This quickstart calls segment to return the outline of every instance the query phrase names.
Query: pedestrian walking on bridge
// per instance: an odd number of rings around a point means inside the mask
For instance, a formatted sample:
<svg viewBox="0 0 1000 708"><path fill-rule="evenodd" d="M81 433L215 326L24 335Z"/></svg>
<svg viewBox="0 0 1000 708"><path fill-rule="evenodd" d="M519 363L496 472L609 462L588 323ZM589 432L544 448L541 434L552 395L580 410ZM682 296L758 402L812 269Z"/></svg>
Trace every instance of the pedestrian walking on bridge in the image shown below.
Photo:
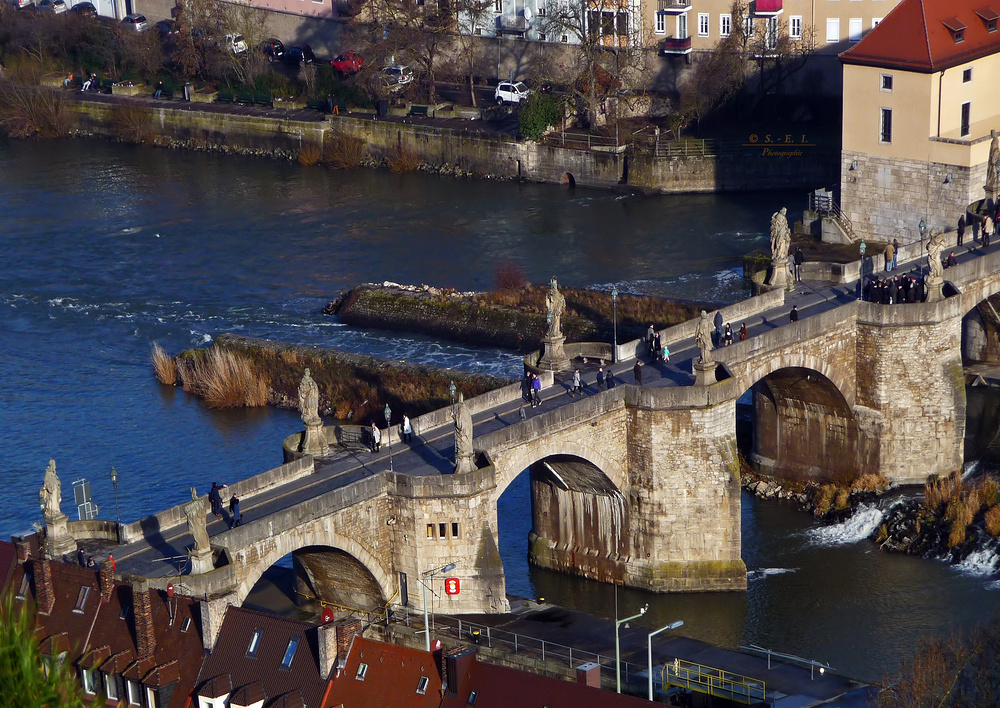
<svg viewBox="0 0 1000 708"><path fill-rule="evenodd" d="M799 313L796 305L794 305L790 313L790 322L793 323L797 322L799 319Z"/></svg>
<svg viewBox="0 0 1000 708"><path fill-rule="evenodd" d="M643 385L642 376L642 363L638 358L633 368L633 372L635 383L636 385L641 386Z"/></svg>
<svg viewBox="0 0 1000 708"><path fill-rule="evenodd" d="M574 398L577 393L583 394L581 375L579 368L575 369L571 388L570 393Z"/></svg>
<svg viewBox="0 0 1000 708"><path fill-rule="evenodd" d="M233 493L229 503L230 518L229 527L231 529L242 524L242 520L239 498Z"/></svg>
<svg viewBox="0 0 1000 708"><path fill-rule="evenodd" d="M381 441L381 432L377 426L373 421L371 428L371 451L373 454L379 452Z"/></svg>
<svg viewBox="0 0 1000 708"><path fill-rule="evenodd" d="M800 247L797 247L793 258L794 264L794 280L797 282L801 282L802 278L801 277L802 266L804 262L804 255Z"/></svg>
<svg viewBox="0 0 1000 708"><path fill-rule="evenodd" d="M531 387L532 391L532 406L536 407L541 405L541 399L540 395L541 387L541 382L540 378L537 374L533 374L532 377Z"/></svg>
<svg viewBox="0 0 1000 708"><path fill-rule="evenodd" d="M401 428L402 432L403 442L412 442L412 425L410 420L406 414L404 414L402 420Z"/></svg>
<svg viewBox="0 0 1000 708"><path fill-rule="evenodd" d="M605 383L605 375L603 367L599 367L597 374L596 381L597 388L599 392L604 389Z"/></svg>
<svg viewBox="0 0 1000 708"><path fill-rule="evenodd" d="M722 329L724 321L721 311L717 311L714 317L713 321L715 329L715 346L720 346L722 342Z"/></svg>

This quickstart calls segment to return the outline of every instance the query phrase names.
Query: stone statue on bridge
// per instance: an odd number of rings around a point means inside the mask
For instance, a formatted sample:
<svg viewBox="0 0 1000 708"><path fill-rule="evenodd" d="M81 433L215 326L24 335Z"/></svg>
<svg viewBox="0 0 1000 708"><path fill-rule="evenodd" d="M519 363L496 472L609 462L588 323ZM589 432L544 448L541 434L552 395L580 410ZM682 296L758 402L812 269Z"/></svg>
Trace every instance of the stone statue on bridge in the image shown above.
<svg viewBox="0 0 1000 708"><path fill-rule="evenodd" d="M302 420L307 426L316 424L321 420L318 413L318 400L319 396L318 387L311 375L310 368L305 368L303 377L298 388L299 402L299 406Z"/></svg>
<svg viewBox="0 0 1000 708"><path fill-rule="evenodd" d="M1000 170L1000 141L996 130L991 130L991 140L987 165L987 174L985 188L987 198L996 201L998 191L1000 191L1000 177L998 177L998 170Z"/></svg>
<svg viewBox="0 0 1000 708"><path fill-rule="evenodd" d="M562 336L561 327L561 316L565 309L565 298L559 291L556 277L554 275L550 281L550 289L546 296L547 319L549 320L548 335L549 339L557 338Z"/></svg>
<svg viewBox="0 0 1000 708"><path fill-rule="evenodd" d="M931 237L927 245L928 257L928 263L930 271L930 279L943 280L943 266L941 260L941 254L944 248L944 239L942 231L932 231Z"/></svg>
<svg viewBox="0 0 1000 708"><path fill-rule="evenodd" d="M712 345L713 324L706 311L702 310L695 336L695 342L700 351L700 358L692 363L693 371L696 385L708 385L716 382L715 373L716 365L711 356Z"/></svg>
<svg viewBox="0 0 1000 708"><path fill-rule="evenodd" d="M199 499L195 487L190 487L191 500L182 507L187 520L188 530L194 541L194 545L191 551L192 567L191 572L195 574L203 573L213 569L209 537L206 520L207 509L205 500Z"/></svg>
<svg viewBox="0 0 1000 708"><path fill-rule="evenodd" d="M43 485L39 493L40 503L44 516L46 520L55 518L61 515L61 483L56 471L56 464L54 459L50 459L45 474Z"/></svg>
<svg viewBox="0 0 1000 708"><path fill-rule="evenodd" d="M475 456L473 448L473 425L471 413L462 393L460 393L454 415L455 423L455 473L460 474L475 471Z"/></svg>
<svg viewBox="0 0 1000 708"><path fill-rule="evenodd" d="M772 262L771 275L767 284L776 287L785 287L788 282L788 253L790 242L790 232L786 216L787 210L785 206L771 216L770 240L772 255Z"/></svg>

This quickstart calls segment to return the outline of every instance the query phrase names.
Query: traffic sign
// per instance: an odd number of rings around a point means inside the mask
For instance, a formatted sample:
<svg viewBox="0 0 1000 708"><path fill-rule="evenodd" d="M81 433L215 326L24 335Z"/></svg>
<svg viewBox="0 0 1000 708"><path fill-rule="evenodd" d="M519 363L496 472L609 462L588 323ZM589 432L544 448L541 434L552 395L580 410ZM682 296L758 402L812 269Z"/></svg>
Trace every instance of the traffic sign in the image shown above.
<svg viewBox="0 0 1000 708"><path fill-rule="evenodd" d="M460 579L455 577L450 577L445 579L445 591L447 595L458 595L460 592Z"/></svg>

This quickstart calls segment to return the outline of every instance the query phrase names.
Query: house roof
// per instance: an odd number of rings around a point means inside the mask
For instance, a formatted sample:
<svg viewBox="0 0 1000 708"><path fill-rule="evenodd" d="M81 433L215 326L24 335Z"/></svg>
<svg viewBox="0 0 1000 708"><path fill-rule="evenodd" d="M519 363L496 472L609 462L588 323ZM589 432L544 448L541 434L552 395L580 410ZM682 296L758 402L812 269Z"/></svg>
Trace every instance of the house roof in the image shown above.
<svg viewBox="0 0 1000 708"><path fill-rule="evenodd" d="M252 695L262 692L265 697L265 708L295 703L284 696L301 691L301 702L308 708L320 708L327 682L320 677L316 631L312 624L239 607L230 606L227 610L212 652L206 659L197 680L198 694L217 693L220 686L230 681L234 697L238 693ZM298 638L298 644L287 669L281 666L293 638ZM249 653L254 636L257 631L261 631L253 657Z"/></svg>
<svg viewBox="0 0 1000 708"><path fill-rule="evenodd" d="M333 708L342 705L346 708L430 708L439 706L441 701L441 680L433 654L405 647L354 637L344 667L333 681L324 708ZM422 694L417 692L421 685L421 678L427 678ZM365 669L359 679L359 670L363 664Z"/></svg>
<svg viewBox="0 0 1000 708"><path fill-rule="evenodd" d="M16 548L13 543L0 541L0 595L1 597L10 584L17 563Z"/></svg>
<svg viewBox="0 0 1000 708"><path fill-rule="evenodd" d="M54 602L51 612L46 615L41 614L37 605L39 576L38 561L29 561L31 580L29 592L32 596L40 648L43 653L61 653L66 650L66 662L74 664L89 649L89 638L101 605L97 573L90 569L55 561L50 562ZM60 639L58 635L65 635L65 639Z"/></svg>
<svg viewBox="0 0 1000 708"><path fill-rule="evenodd" d="M902 0L884 19L855 45L840 55L841 61L847 64L865 65L925 73L932 73L963 64L978 58L1000 52L1000 29L988 30L991 22L995 28L1000 0Z"/></svg>

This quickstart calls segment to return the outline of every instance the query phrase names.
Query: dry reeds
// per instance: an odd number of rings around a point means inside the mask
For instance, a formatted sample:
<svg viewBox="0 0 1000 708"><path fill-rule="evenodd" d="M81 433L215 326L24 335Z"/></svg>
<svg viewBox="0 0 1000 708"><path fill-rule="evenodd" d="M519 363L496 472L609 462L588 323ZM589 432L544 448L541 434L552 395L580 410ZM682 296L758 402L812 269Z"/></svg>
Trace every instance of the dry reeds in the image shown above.
<svg viewBox="0 0 1000 708"><path fill-rule="evenodd" d="M417 171L420 165L420 159L416 152L404 146L398 146L390 151L386 157L388 165L391 171L395 173L409 173Z"/></svg>
<svg viewBox="0 0 1000 708"><path fill-rule="evenodd" d="M865 473L856 478L851 484L851 491L868 492L881 492L889 487L889 483L888 479L881 475L872 473Z"/></svg>
<svg viewBox="0 0 1000 708"><path fill-rule="evenodd" d="M299 148L298 155L298 161L304 166L312 166L318 164L323 156L322 147L313 143L305 143Z"/></svg>
<svg viewBox="0 0 1000 708"><path fill-rule="evenodd" d="M985 527L987 531L990 535L995 537L1000 535L1000 505L991 507L984 515Z"/></svg>
<svg viewBox="0 0 1000 708"><path fill-rule="evenodd" d="M925 508L932 513L937 513L943 505L947 503L952 497L962 493L962 482L960 473L956 471L949 476L942 478L932 475L925 484Z"/></svg>
<svg viewBox="0 0 1000 708"><path fill-rule="evenodd" d="M152 111L150 107L138 103L126 102L116 105L112 108L111 119L114 135L123 142L135 144L144 144L152 139Z"/></svg>
<svg viewBox="0 0 1000 708"><path fill-rule="evenodd" d="M323 160L328 166L340 169L356 168L362 164L366 156L367 151L365 143L361 139L338 132L333 134L324 151Z"/></svg>
<svg viewBox="0 0 1000 708"><path fill-rule="evenodd" d="M184 390L191 390L202 398L206 406L219 409L243 407L259 407L267 404L270 381L256 369L248 359L235 353L215 346L209 349L196 360L184 377Z"/></svg>
<svg viewBox="0 0 1000 708"><path fill-rule="evenodd" d="M50 138L68 135L72 131L74 119L72 114L57 91L26 83L11 81L0 81L0 125L7 134L15 138L41 137Z"/></svg>
<svg viewBox="0 0 1000 708"><path fill-rule="evenodd" d="M152 347L151 356L151 361L156 379L162 384L174 386L177 385L179 378L178 368L175 360L170 356L166 352L158 343L154 342Z"/></svg>
<svg viewBox="0 0 1000 708"><path fill-rule="evenodd" d="M527 279L522 269L517 264L510 260L506 260L498 265L494 271L494 289L500 292L517 290L523 287L527 284Z"/></svg>

